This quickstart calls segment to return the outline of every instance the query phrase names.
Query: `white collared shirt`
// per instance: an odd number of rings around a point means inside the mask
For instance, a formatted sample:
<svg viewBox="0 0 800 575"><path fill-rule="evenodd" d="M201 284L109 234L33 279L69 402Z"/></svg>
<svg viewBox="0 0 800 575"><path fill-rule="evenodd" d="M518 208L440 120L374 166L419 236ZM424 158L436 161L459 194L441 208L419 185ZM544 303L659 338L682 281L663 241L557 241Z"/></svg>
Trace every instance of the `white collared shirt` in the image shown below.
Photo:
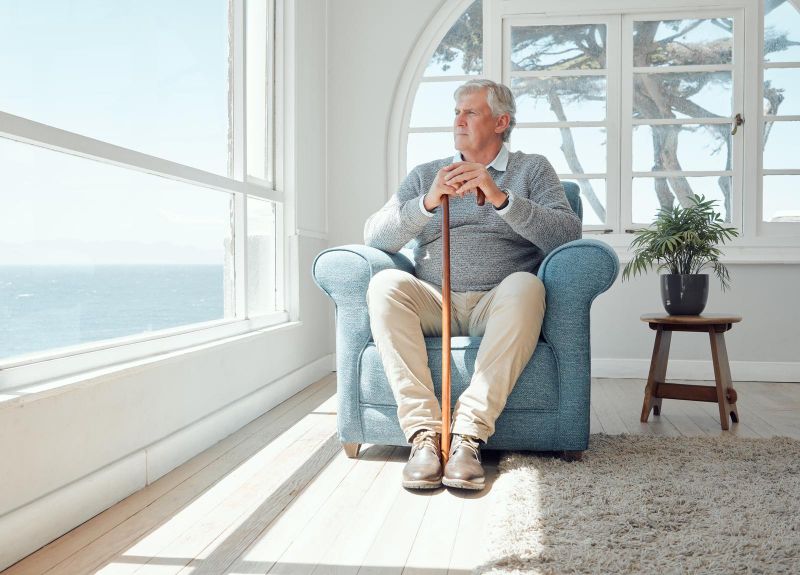
<svg viewBox="0 0 800 575"><path fill-rule="evenodd" d="M502 145L497 155L486 167L489 168L491 167L498 171L502 172L506 171L509 157L509 153L506 146ZM508 197L508 203L504 208L495 211L500 215L505 214L509 209L513 200L513 194L508 190L501 190L506 193ZM424 206L425 193L420 197L419 204L422 213L429 217L433 217L434 212L429 212ZM453 156L453 163L464 161L460 151Z"/></svg>

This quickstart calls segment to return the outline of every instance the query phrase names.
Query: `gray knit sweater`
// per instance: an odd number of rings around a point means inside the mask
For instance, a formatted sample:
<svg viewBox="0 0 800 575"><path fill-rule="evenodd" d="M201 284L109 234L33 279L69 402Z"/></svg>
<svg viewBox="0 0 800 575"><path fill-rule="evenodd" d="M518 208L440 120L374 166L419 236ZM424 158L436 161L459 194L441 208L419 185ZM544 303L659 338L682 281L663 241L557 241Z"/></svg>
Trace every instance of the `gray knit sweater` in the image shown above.
<svg viewBox="0 0 800 575"><path fill-rule="evenodd" d="M498 187L510 193L510 206L500 212L487 200L483 206L478 206L474 195L468 194L463 197L450 197L451 290L458 292L491 290L510 274L517 271L536 272L545 255L558 246L581 237L582 223L570 207L555 171L544 156L513 151L509 156L506 172L491 167L487 168ZM427 193L438 171L453 162L452 157L421 164L412 170L389 201L366 221L364 232L364 244L395 254L413 240L413 255L416 277L441 287L442 265L442 207L437 207L432 218L420 208L420 197Z"/></svg>

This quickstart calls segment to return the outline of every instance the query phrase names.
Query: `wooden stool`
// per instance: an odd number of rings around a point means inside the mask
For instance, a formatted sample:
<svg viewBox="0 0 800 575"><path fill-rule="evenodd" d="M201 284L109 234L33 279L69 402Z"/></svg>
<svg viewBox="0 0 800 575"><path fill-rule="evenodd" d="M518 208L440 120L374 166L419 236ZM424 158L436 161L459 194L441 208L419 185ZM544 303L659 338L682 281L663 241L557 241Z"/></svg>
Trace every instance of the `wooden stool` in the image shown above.
<svg viewBox="0 0 800 575"><path fill-rule="evenodd" d="M718 402L722 430L729 430L728 416L735 423L739 421L736 404L737 396L732 383L723 332L730 330L733 324L742 321L740 316L721 314L710 314L695 316L676 316L665 314L646 314L641 316L641 320L649 323L650 328L657 331L641 415L641 422L647 422L651 409L656 416L660 415L662 399L667 398L713 402ZM672 331L709 332L716 386L677 384L665 383Z"/></svg>

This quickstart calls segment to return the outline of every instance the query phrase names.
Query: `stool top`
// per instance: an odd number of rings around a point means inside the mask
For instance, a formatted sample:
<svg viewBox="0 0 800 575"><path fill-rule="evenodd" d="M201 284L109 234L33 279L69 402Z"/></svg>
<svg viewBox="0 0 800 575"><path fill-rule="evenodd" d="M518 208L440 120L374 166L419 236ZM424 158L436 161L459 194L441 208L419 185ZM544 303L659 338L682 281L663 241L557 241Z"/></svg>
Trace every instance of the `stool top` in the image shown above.
<svg viewBox="0 0 800 575"><path fill-rule="evenodd" d="M658 324L671 325L711 325L720 324L737 323L741 321L741 316L726 314L713 313L697 315L671 315L664 313L656 313L652 314L644 314L640 316L641 321Z"/></svg>

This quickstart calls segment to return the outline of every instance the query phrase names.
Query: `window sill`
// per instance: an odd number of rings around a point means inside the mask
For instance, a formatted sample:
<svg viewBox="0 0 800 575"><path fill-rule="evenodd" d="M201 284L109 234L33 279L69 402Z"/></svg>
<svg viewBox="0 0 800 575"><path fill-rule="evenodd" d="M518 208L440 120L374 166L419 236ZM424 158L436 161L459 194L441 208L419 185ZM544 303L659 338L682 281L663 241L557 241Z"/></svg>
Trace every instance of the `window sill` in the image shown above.
<svg viewBox="0 0 800 575"><path fill-rule="evenodd" d="M14 357L4 363L0 362L0 403L25 395L35 394L110 373L130 369L211 346L229 342L239 338L275 330L284 330L299 326L301 322L290 322L287 311L275 313L244 320L223 320L133 336L34 354Z"/></svg>

